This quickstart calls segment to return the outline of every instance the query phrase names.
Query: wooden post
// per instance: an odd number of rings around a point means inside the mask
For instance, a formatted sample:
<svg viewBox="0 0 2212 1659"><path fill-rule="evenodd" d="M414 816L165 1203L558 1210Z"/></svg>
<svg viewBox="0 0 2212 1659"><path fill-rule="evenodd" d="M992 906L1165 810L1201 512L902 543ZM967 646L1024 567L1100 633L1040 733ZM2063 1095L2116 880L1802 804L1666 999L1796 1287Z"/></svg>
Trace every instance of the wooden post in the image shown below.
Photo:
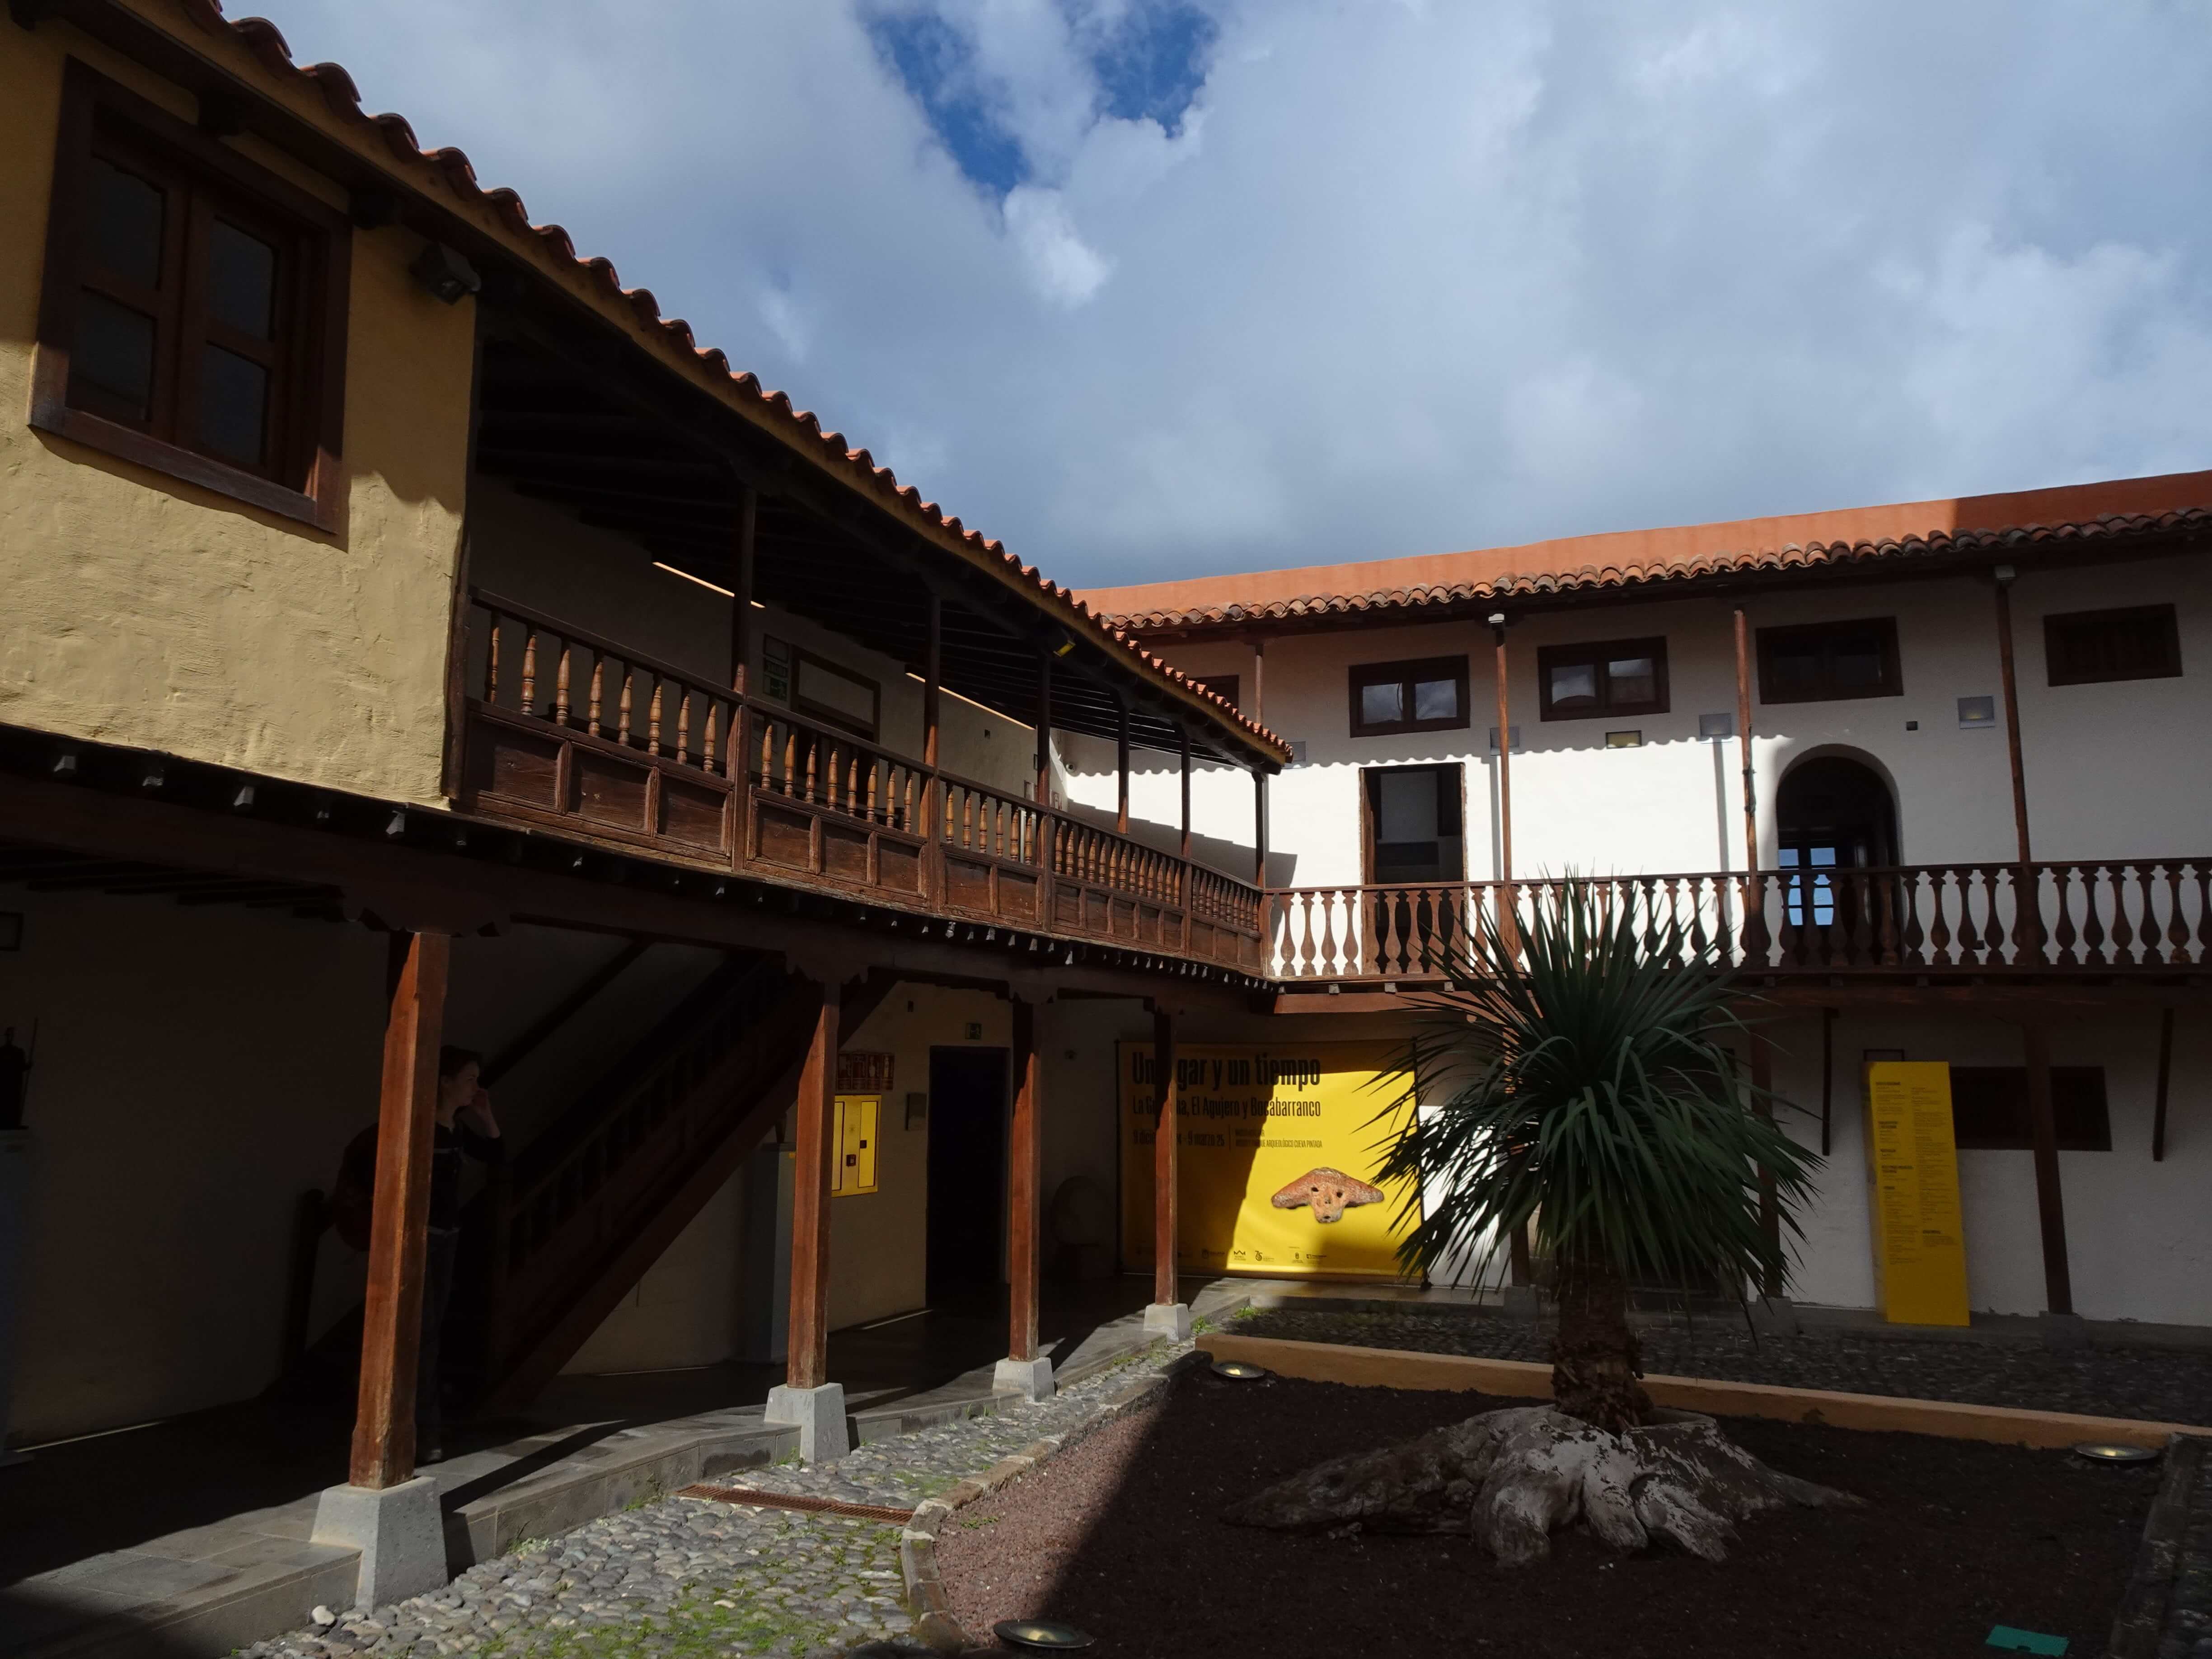
<svg viewBox="0 0 2212 1659"><path fill-rule="evenodd" d="M1738 732L1743 805L1746 861L1741 955L1747 963L1756 954L1763 966L1766 946L1764 897L1759 875L1758 820L1753 746L1749 637L1746 611L1739 605L1733 614Z"/></svg>
<svg viewBox="0 0 2212 1659"><path fill-rule="evenodd" d="M1179 848L1180 857L1187 862L1191 857L1192 825L1191 747L1188 729L1178 726L1181 775L1181 832Z"/></svg>
<svg viewBox="0 0 2212 1659"><path fill-rule="evenodd" d="M1129 823L1130 773L1130 717L1127 699L1117 695L1117 766L1118 780L1116 829L1118 833L1127 835Z"/></svg>
<svg viewBox="0 0 2212 1659"><path fill-rule="evenodd" d="M2047 1028L2041 1023L2029 1020L2023 1026L2032 1141L2048 1312L2069 1316L2073 1310L2051 1087Z"/></svg>
<svg viewBox="0 0 2212 1659"><path fill-rule="evenodd" d="M1039 652L1036 710L1035 799L1040 808L1050 808L1050 755L1049 740L1052 675L1052 658L1048 653Z"/></svg>
<svg viewBox="0 0 2212 1659"><path fill-rule="evenodd" d="M741 493L731 623L732 689L735 700L732 708L723 768L732 784L729 834L733 866L742 866L748 857L751 820L750 782L753 756L750 665L752 651L753 626L751 613L756 574L757 492L748 486Z"/></svg>
<svg viewBox="0 0 2212 1659"><path fill-rule="evenodd" d="M1251 641L1253 655L1252 672L1252 684L1248 715L1254 724L1264 725L1264 637L1255 636Z"/></svg>
<svg viewBox="0 0 2212 1659"><path fill-rule="evenodd" d="M1008 1182L1010 1315L1010 1357L1016 1361L1032 1361L1037 1357L1041 1201L1040 1065L1036 1038L1036 1008L1017 996L1012 1006L1012 1066L1015 1085L1009 1143Z"/></svg>
<svg viewBox="0 0 2212 1659"><path fill-rule="evenodd" d="M831 1146L842 987L833 981L822 985L812 1039L802 1070L794 1111L796 1133L787 1384L793 1389L814 1389L827 1382L827 1304L831 1169L838 1150Z"/></svg>
<svg viewBox="0 0 2212 1659"><path fill-rule="evenodd" d="M1165 1306L1177 1303L1176 1262L1178 1229L1178 1162L1177 1142L1179 1105L1173 1016L1165 1007L1156 1007L1154 1018L1154 1057L1159 1109L1155 1133L1155 1304Z"/></svg>
<svg viewBox="0 0 2212 1659"><path fill-rule="evenodd" d="M1498 749L1499 861L1496 919L1500 938L1509 950L1517 949L1517 902L1512 879L1513 866L1510 761L1510 733L1505 617L1500 611L1489 616L1494 638L1495 709L1498 724Z"/></svg>
<svg viewBox="0 0 2212 1659"><path fill-rule="evenodd" d="M1838 1010L1832 1006L1821 1009L1822 1024L1822 1042L1821 1058L1822 1077L1821 1133L1820 1152L1824 1158L1831 1153L1832 1112L1832 1065L1834 1026Z"/></svg>
<svg viewBox="0 0 2212 1659"><path fill-rule="evenodd" d="M1267 885L1268 827L1267 774L1261 767L1255 766L1253 770L1255 789L1255 858L1254 884L1264 890Z"/></svg>
<svg viewBox="0 0 2212 1659"><path fill-rule="evenodd" d="M414 1475L416 1385L439 1054L450 957L450 939L439 933L395 936L398 972L390 994L383 1056L375 1171L356 1422L352 1439L349 1480L356 1487L384 1490Z"/></svg>
<svg viewBox="0 0 2212 1659"><path fill-rule="evenodd" d="M2175 1012L2171 1006L2161 1010L2152 1140L2153 1161L2163 1161L2165 1158Z"/></svg>
<svg viewBox="0 0 2212 1659"><path fill-rule="evenodd" d="M1760 1228L1774 1259L1763 1276L1760 1292L1765 1297L1779 1297L1784 1288L1779 1257L1780 1223L1778 1190L1772 1170L1761 1166L1759 1170ZM1753 1030L1749 1036L1752 1080L1755 1092L1754 1109L1760 1117L1772 1121L1772 1054L1771 1042L1762 1031Z"/></svg>
<svg viewBox="0 0 2212 1659"><path fill-rule="evenodd" d="M945 809L939 772L941 712L943 600L933 589L927 600L923 709L923 760L926 774L922 792L923 876L926 894L933 898L944 897L943 850Z"/></svg>
<svg viewBox="0 0 2212 1659"><path fill-rule="evenodd" d="M2014 914L2015 951L2023 965L2042 966L2043 939L2039 885L2033 865L2021 737L2018 707L2013 630L2008 592L2016 573L2011 565L1997 565L1994 571L1994 598L2011 789L2015 824L2017 867L2015 875Z"/></svg>

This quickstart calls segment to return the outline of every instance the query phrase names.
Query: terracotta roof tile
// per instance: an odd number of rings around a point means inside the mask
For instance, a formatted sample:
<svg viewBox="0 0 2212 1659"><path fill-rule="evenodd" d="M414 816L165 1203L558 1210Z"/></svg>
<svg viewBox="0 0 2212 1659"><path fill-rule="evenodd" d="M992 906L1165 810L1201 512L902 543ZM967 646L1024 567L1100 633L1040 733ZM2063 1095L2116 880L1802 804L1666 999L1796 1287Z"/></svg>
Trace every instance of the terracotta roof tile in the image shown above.
<svg viewBox="0 0 2212 1659"><path fill-rule="evenodd" d="M1113 623L1137 634L1350 618L1399 611L1411 623L1424 611L1528 598L1638 590L1755 572L1814 571L1884 562L1963 558L2075 545L2113 547L2128 538L2172 534L2212 534L2212 472L2198 472L1991 496L1580 538L1511 548L1197 579L1087 592L1088 602Z"/></svg>
<svg viewBox="0 0 2212 1659"><path fill-rule="evenodd" d="M532 222L520 193L506 186L483 187L465 153L456 148L422 149L410 125L401 115L364 112L356 84L343 66L331 63L300 66L277 27L263 18L228 19L217 0L174 0L187 19L204 32L236 39L279 81L305 82L341 123L374 129L391 157L408 171L430 177L462 203L491 208L523 246L533 248L556 272L586 271L607 298L625 303L641 327L672 355L730 392L779 416L793 446L861 489L898 506L924 530L944 532L1017 573L1098 640L1128 653L1139 666L1213 708L1220 719L1283 761L1291 756L1287 743L1192 681L1065 587L1051 583L994 540L968 528L874 461L866 449L848 447L843 434L824 430L814 413L796 410L786 392L763 388L755 374L732 368L724 351L700 344L687 321L663 317L650 289L623 287L614 263L603 256L581 256L563 227Z"/></svg>

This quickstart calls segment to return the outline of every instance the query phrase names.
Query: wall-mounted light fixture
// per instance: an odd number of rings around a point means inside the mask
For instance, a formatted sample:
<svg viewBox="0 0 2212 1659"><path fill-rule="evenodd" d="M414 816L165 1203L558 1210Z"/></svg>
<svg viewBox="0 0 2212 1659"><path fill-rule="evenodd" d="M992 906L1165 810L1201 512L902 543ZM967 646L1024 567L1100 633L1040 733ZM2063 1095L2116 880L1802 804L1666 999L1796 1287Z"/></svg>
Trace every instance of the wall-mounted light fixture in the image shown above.
<svg viewBox="0 0 2212 1659"><path fill-rule="evenodd" d="M1513 749L1517 750L1522 748L1522 728L1516 725L1510 727L1510 741ZM1493 751L1498 750L1499 734L1498 727L1488 727L1488 748Z"/></svg>
<svg viewBox="0 0 2212 1659"><path fill-rule="evenodd" d="M1605 738L1606 746L1610 749L1625 749L1642 746L1643 738L1640 729L1607 732Z"/></svg>
<svg viewBox="0 0 2212 1659"><path fill-rule="evenodd" d="M1699 714L1698 735L1700 739L1730 739L1735 735L1735 714L1724 712Z"/></svg>
<svg viewBox="0 0 2212 1659"><path fill-rule="evenodd" d="M428 243L410 268L412 275L437 299L449 305L481 290L483 281L472 265L457 252L442 243Z"/></svg>
<svg viewBox="0 0 2212 1659"><path fill-rule="evenodd" d="M1054 629L1045 637L1045 647L1050 655L1055 658L1065 658L1075 650L1076 640L1064 629Z"/></svg>
<svg viewBox="0 0 2212 1659"><path fill-rule="evenodd" d="M1989 696L1960 697L1957 702L1958 723L1960 729L1994 728L1996 722L1995 697Z"/></svg>

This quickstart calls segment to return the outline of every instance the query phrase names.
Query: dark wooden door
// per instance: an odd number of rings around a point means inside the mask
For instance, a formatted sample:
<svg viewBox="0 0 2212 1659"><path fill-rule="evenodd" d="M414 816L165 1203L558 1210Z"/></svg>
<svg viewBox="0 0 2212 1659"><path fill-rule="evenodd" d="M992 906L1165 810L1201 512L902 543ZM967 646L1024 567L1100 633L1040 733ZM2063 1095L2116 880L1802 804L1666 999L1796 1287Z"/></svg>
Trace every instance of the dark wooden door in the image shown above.
<svg viewBox="0 0 2212 1659"><path fill-rule="evenodd" d="M927 1278L932 1303L959 1291L997 1285L1003 1281L1009 1054L999 1048L934 1048L931 1054L930 1078Z"/></svg>

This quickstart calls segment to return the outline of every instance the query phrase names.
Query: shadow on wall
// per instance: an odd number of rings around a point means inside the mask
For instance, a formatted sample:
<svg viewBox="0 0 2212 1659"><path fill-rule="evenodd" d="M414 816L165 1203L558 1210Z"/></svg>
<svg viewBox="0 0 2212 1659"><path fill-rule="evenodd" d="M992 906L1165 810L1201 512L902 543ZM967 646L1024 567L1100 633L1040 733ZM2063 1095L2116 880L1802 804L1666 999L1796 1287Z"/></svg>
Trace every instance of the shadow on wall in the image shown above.
<svg viewBox="0 0 2212 1659"><path fill-rule="evenodd" d="M1193 861L1248 882L1253 878L1254 846L1194 831L1190 838ZM1129 839L1171 855L1180 853L1181 826L1140 819L1133 814L1127 833ZM1297 855L1270 848L1267 884L1272 887L1291 886ZM1115 830L1115 812L1070 800L1061 809L1069 815L1109 832Z"/></svg>

